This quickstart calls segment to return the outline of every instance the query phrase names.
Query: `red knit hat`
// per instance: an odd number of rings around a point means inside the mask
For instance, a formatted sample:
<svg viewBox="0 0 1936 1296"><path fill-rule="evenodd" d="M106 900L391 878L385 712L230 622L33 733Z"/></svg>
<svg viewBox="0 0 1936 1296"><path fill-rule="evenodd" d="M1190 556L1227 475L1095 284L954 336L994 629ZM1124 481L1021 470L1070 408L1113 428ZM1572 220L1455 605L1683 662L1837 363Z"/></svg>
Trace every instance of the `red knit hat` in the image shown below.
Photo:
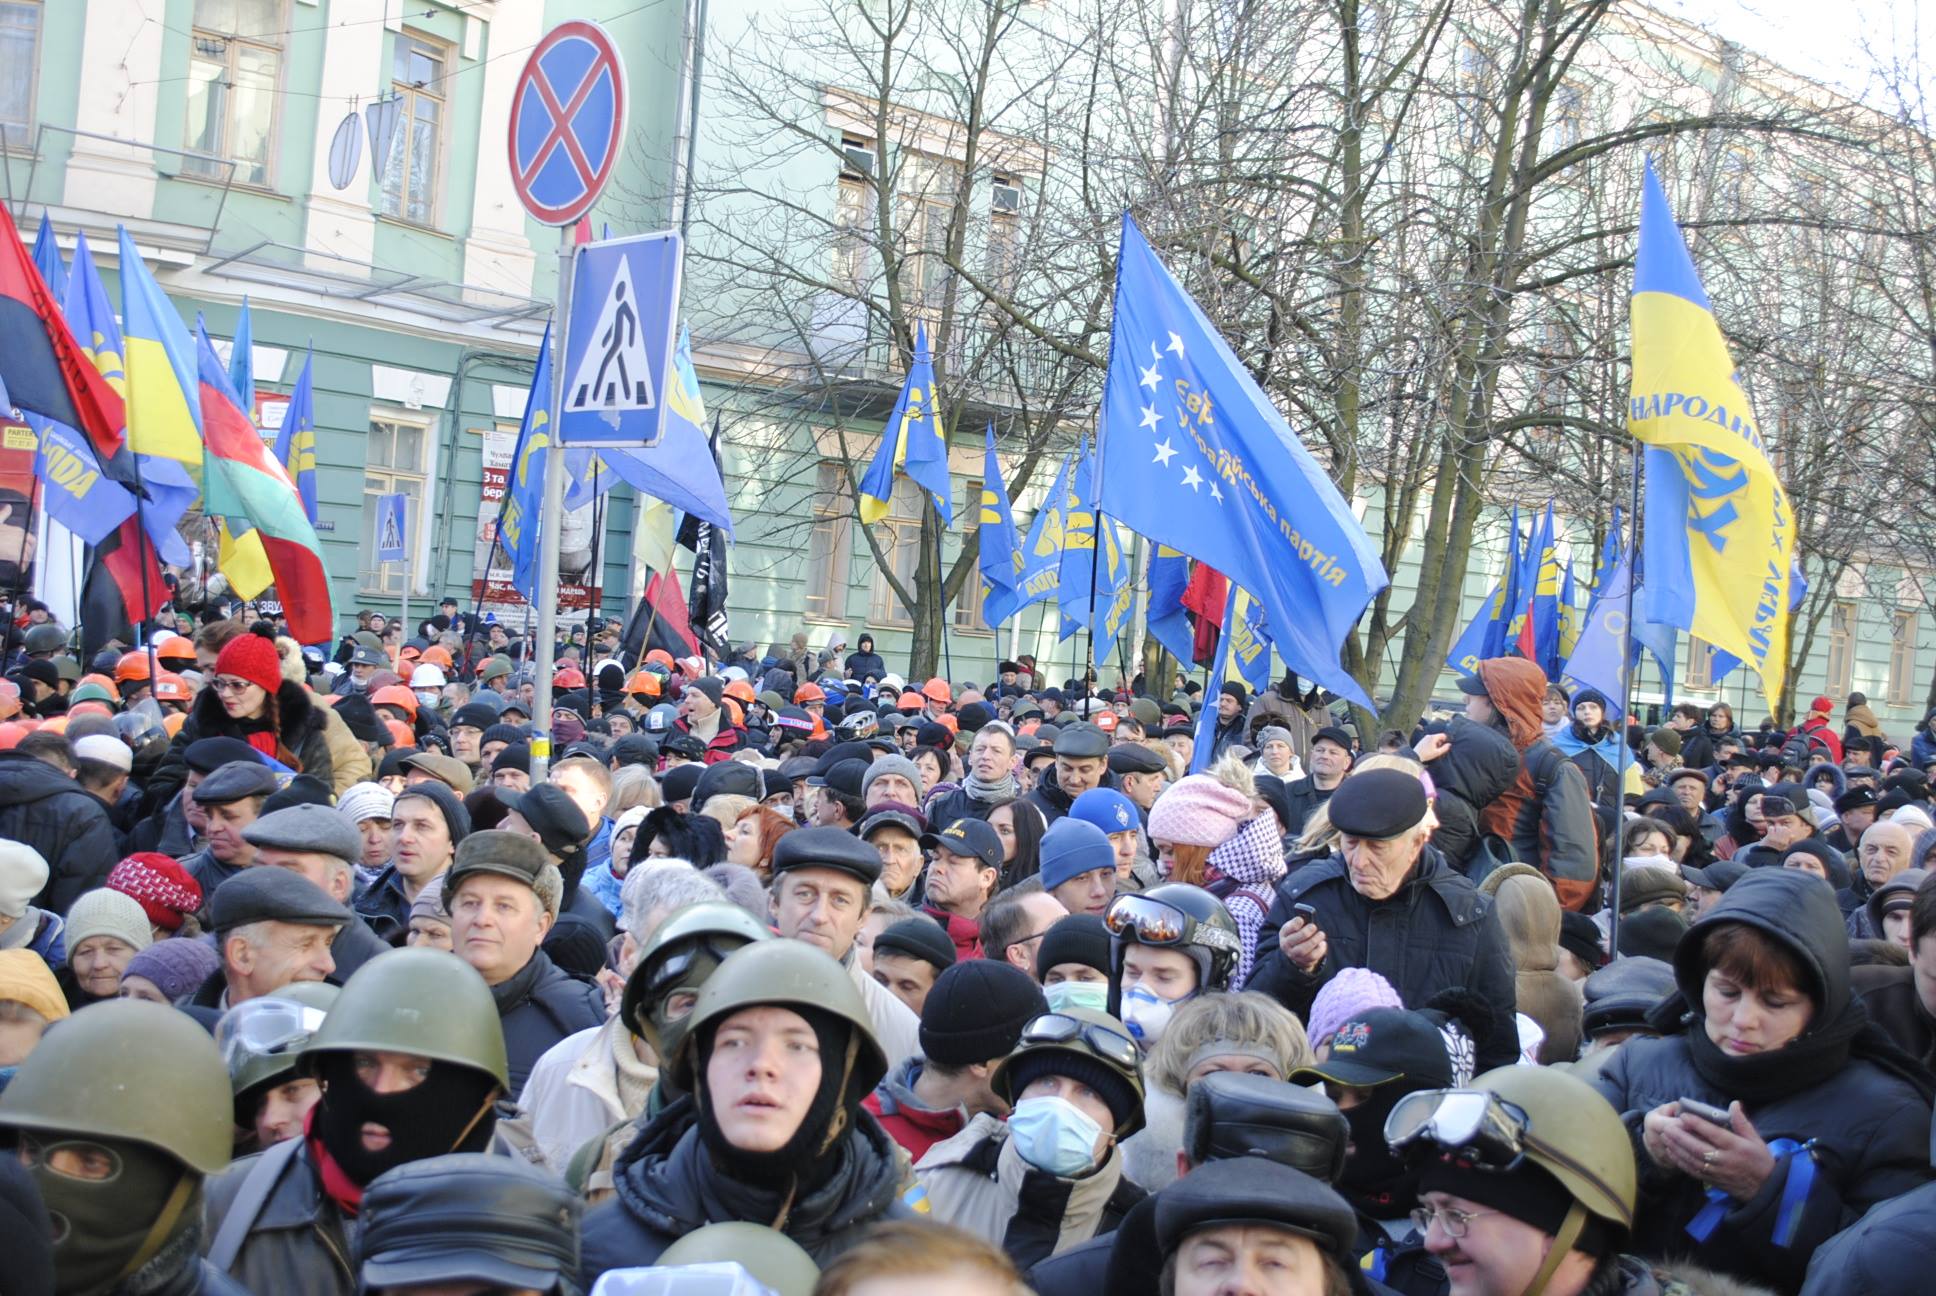
<svg viewBox="0 0 1936 1296"><path fill-rule="evenodd" d="M233 639L221 649L216 661L216 673L246 680L259 686L273 696L282 684L281 663L273 640L254 633L245 633Z"/></svg>
<svg viewBox="0 0 1936 1296"><path fill-rule="evenodd" d="M126 857L114 866L106 880L105 886L130 896L140 904L151 924L172 932L179 929L186 915L193 913L201 906L203 892L200 885L175 859L157 852L139 852Z"/></svg>

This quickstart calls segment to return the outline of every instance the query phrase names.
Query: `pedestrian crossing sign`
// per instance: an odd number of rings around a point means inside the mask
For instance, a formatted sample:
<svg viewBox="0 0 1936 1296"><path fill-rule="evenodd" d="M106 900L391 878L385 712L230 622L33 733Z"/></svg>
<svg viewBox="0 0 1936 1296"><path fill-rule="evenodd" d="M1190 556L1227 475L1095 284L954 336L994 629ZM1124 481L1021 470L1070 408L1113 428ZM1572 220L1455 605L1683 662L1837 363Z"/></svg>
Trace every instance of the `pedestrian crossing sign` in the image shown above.
<svg viewBox="0 0 1936 1296"><path fill-rule="evenodd" d="M679 299L682 244L676 231L588 243L577 249L573 264L572 293L564 344L564 375L557 428L560 445L650 447L660 439L664 421L663 395L669 392Z"/></svg>
<svg viewBox="0 0 1936 1296"><path fill-rule="evenodd" d="M592 344L584 350L566 385L564 407L567 412L594 411L615 413L653 408L655 400L650 363L645 350L638 315L638 301L628 261L620 257L593 329Z"/></svg>
<svg viewBox="0 0 1936 1296"><path fill-rule="evenodd" d="M378 495L375 521L377 561L382 562L407 561L407 495L400 493Z"/></svg>

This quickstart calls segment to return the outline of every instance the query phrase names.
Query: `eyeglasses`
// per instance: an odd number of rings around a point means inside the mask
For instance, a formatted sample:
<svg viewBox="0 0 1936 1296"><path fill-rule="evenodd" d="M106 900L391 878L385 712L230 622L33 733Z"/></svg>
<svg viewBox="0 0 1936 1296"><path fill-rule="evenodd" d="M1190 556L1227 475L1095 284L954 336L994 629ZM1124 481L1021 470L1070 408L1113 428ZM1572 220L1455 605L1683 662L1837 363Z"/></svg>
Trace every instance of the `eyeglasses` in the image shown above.
<svg viewBox="0 0 1936 1296"><path fill-rule="evenodd" d="M1128 1036L1107 1028L1061 1014L1050 1013L1036 1017L1027 1024L1020 1037L1021 1044L1060 1044L1080 1039L1106 1060L1127 1069L1137 1069L1141 1063L1137 1044Z"/></svg>
<svg viewBox="0 0 1936 1296"><path fill-rule="evenodd" d="M1104 915L1105 926L1113 936L1135 939L1138 943L1155 946L1170 946L1191 943L1235 952L1239 949L1236 935L1218 928L1199 923L1190 915L1178 907L1137 895L1117 896Z"/></svg>
<svg viewBox="0 0 1936 1296"><path fill-rule="evenodd" d="M1435 1219L1439 1222L1445 1234L1454 1240L1463 1239L1467 1234L1471 1220L1501 1213L1497 1211L1469 1212L1450 1207L1435 1208L1423 1205L1413 1209L1408 1215L1421 1236L1429 1232Z"/></svg>
<svg viewBox="0 0 1936 1296"><path fill-rule="evenodd" d="M211 680L210 685L217 693L240 693L251 687L259 687L250 681L229 677L218 677Z"/></svg>
<svg viewBox="0 0 1936 1296"><path fill-rule="evenodd" d="M1486 1091L1466 1089L1425 1090L1404 1096L1395 1104L1384 1126L1385 1139L1395 1152L1414 1144L1429 1143L1445 1154L1483 1171L1510 1172L1523 1162L1530 1121L1525 1110Z"/></svg>

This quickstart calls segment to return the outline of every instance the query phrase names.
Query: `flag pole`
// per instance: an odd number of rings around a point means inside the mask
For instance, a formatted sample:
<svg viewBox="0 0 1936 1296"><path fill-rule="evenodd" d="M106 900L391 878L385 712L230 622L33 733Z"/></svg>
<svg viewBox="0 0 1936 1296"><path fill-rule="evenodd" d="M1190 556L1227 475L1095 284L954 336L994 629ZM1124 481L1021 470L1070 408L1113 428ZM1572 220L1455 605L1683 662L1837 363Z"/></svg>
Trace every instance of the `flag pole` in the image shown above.
<svg viewBox="0 0 1936 1296"><path fill-rule="evenodd" d="M27 594L28 584L26 577L25 559L28 543L34 532L38 512L42 511L40 502L43 487L40 479L37 475L32 479L29 490L28 503L16 565L15 579L10 594L10 613L17 619L20 615L20 604Z"/></svg>
<svg viewBox="0 0 1936 1296"><path fill-rule="evenodd" d="M592 461L593 511L593 532L591 562L588 575L593 583L589 585L586 612L586 657L590 657L593 647L593 621L602 611L602 591L601 544L605 522L604 497L597 491L602 459L594 454Z"/></svg>
<svg viewBox="0 0 1936 1296"><path fill-rule="evenodd" d="M952 667L950 639L948 633L946 599L945 595L946 575L943 547L943 529L937 525L935 532L936 584L938 596L937 603L937 632L942 644L944 667L947 681L952 689L956 681Z"/></svg>
<svg viewBox="0 0 1936 1296"><path fill-rule="evenodd" d="M1618 659L1622 664L1621 767L1615 772L1618 780L1611 879L1608 944L1610 957L1617 957L1625 842L1624 778L1632 753L1625 736L1626 726L1633 721L1634 664L1632 648L1636 585L1638 581L1639 504L1641 471L1639 442L1633 441L1631 448L1628 560L1628 589L1626 593L1626 628Z"/></svg>
<svg viewBox="0 0 1936 1296"><path fill-rule="evenodd" d="M149 672L149 685L151 693L158 676L158 664L151 636L145 633L145 626L152 609L148 556L151 546L145 523L145 487L143 482L139 455L131 451L129 457L133 467L135 515L137 524L137 546L136 555L140 570L142 603L141 616L134 626L137 642L145 645Z"/></svg>
<svg viewBox="0 0 1936 1296"><path fill-rule="evenodd" d="M1094 629L1096 618L1095 602L1098 586L1098 568L1103 555L1102 546L1104 518L1099 508L1092 512L1092 543L1091 576L1087 605L1087 644L1081 671L1085 716L1087 720L1089 708L1087 704L1092 695L1090 676L1094 668Z"/></svg>

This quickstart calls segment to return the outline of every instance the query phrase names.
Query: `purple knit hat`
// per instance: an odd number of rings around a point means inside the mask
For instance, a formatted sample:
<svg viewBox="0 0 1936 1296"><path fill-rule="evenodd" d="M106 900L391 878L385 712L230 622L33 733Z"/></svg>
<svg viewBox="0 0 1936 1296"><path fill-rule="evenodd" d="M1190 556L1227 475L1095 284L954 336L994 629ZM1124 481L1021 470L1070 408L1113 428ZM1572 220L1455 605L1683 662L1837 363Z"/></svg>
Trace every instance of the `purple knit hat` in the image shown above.
<svg viewBox="0 0 1936 1296"><path fill-rule="evenodd" d="M221 958L214 949L199 939L176 937L158 941L137 953L124 970L124 976L140 976L150 980L165 997L174 1000L193 992L221 967Z"/></svg>
<svg viewBox="0 0 1936 1296"><path fill-rule="evenodd" d="M1343 1023L1371 1010L1381 1008L1404 1008L1402 999L1382 975L1365 968L1349 967L1340 970L1320 989L1312 1003L1307 1022L1307 1035L1313 1047L1326 1042Z"/></svg>

